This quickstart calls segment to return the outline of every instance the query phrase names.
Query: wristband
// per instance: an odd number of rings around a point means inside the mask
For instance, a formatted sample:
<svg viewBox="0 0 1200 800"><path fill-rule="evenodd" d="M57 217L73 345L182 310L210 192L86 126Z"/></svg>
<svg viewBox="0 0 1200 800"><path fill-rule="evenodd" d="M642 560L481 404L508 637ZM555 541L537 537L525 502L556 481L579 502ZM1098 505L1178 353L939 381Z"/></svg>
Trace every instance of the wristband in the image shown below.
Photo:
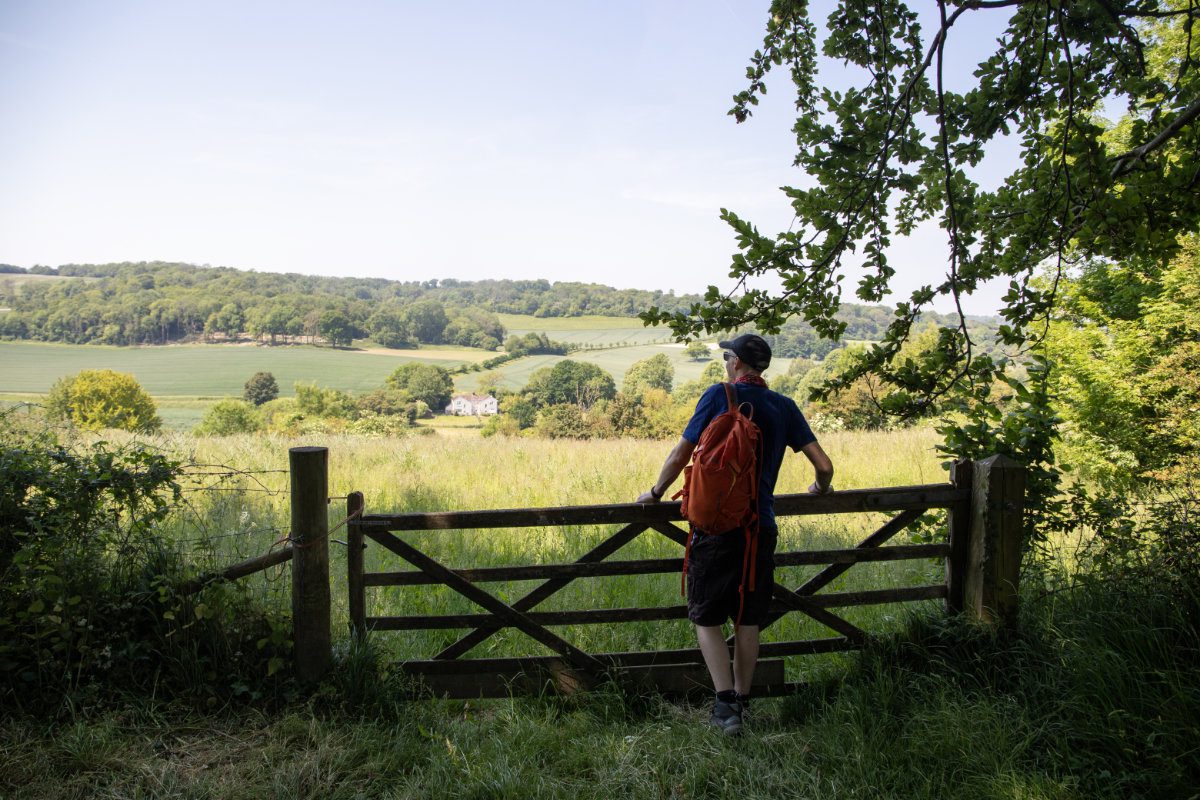
<svg viewBox="0 0 1200 800"><path fill-rule="evenodd" d="M655 491L657 485L651 486L650 493L656 500L661 500L665 492L661 493Z"/></svg>

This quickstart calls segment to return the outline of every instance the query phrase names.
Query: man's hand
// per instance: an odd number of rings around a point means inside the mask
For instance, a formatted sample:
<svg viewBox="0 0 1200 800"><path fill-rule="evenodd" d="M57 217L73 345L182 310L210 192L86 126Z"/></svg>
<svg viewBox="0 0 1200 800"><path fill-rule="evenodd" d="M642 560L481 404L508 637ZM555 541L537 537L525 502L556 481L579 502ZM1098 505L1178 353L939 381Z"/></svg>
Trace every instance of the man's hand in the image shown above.
<svg viewBox="0 0 1200 800"><path fill-rule="evenodd" d="M814 482L808 489L808 493L819 494L828 494L834 492L831 484L822 489L818 482Z"/></svg>
<svg viewBox="0 0 1200 800"><path fill-rule="evenodd" d="M659 503L662 497L655 496L652 489L641 494L635 502L639 504L654 503Z"/></svg>

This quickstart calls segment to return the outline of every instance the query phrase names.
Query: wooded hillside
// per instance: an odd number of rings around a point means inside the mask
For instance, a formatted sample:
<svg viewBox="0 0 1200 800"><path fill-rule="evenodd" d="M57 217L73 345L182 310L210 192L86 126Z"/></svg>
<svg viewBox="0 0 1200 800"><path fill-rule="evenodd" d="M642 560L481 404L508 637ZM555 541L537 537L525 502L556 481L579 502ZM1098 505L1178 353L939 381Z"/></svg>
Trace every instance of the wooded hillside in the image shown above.
<svg viewBox="0 0 1200 800"><path fill-rule="evenodd" d="M546 318L591 315L633 317L651 307L685 309L701 298L653 290L617 289L603 285L543 280L455 280L399 281L371 278L343 278L257 272L161 262L33 267L0 276L0 304L10 309L0 315L0 338L117 345L164 344L189 340L230 341L245 335L273 344L300 342L349 345L354 339L369 338L386 347L416 347L420 344L449 343L495 350L504 342L506 333L495 313L523 314ZM773 340L778 356L823 356L838 345L820 338L800 319L789 322ZM892 319L889 310L880 307L848 304L842 308L846 339L878 340ZM51 275L84 280L22 280L22 274ZM932 313L928 317L939 324L951 320Z"/></svg>

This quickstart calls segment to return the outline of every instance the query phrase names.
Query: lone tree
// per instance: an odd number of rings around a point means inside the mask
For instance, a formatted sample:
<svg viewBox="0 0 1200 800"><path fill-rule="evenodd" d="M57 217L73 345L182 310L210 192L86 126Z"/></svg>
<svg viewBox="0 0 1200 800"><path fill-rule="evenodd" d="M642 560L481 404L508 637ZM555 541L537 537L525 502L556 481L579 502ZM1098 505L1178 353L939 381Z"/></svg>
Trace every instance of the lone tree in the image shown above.
<svg viewBox="0 0 1200 800"><path fill-rule="evenodd" d="M711 352L706 344L698 340L688 342L685 348L685 355L690 359L694 361L706 360L712 357Z"/></svg>
<svg viewBox="0 0 1200 800"><path fill-rule="evenodd" d="M132 375L106 370L84 370L73 376L62 378L53 385L46 399L47 412L53 418L71 422L84 429L93 430L111 428L144 433L160 430L162 423L156 412L156 405Z"/></svg>
<svg viewBox="0 0 1200 800"><path fill-rule="evenodd" d="M259 406L278 398L279 388L276 380L271 372L260 371L255 373L244 385L244 400L248 403Z"/></svg>
<svg viewBox="0 0 1200 800"><path fill-rule="evenodd" d="M1033 465L1050 465L1053 418L1045 395L1048 364L1035 349L1053 307L1060 278L1088 259L1121 260L1134 255L1164 263L1178 250L1180 235L1200 226L1200 36L1193 36L1200 9L1195 0L1079 0L1063 3L1017 0L937 0L929 27L900 0L847 0L836 5L822 33L812 22L806 0L776 0L771 6L763 47L750 58L747 89L736 95L730 114L740 123L750 118L773 68L785 67L794 86L796 165L807 176L796 188L784 188L796 218L789 230L770 237L728 209L720 215L736 231L740 252L733 256L731 288L712 287L686 314L653 309L642 315L647 324L668 324L679 339L752 324L765 333L777 333L787 318L799 315L828 340L840 337L841 282L851 269L865 268L854 295L874 303L889 297L894 270L887 253L894 236L909 236L919 223L935 220L946 236L945 275L895 303L895 318L881 342L865 350L852 367L815 392L820 399L870 373L882 387L877 401L886 412L915 416L936 407L960 407L972 415L966 425L946 426L946 450L970 456L997 449ZM1000 342L1025 358L1031 380L1021 383L1006 374L1003 360L981 355L963 316L961 300L986 281L999 279L1009 284L1001 308ZM967 35L965 20L988 15L1006 28L973 70L956 68L956 80L973 73L973 83L962 93L946 88L946 44ZM958 327L942 328L938 345L918 358L897 357L922 312L938 297L950 298L960 310ZM981 163L1003 136L1019 144L1020 153L995 189L981 184ZM986 394L998 380L1011 384L1017 399L1005 417L996 412ZM780 291L752 288L748 280L773 272ZM818 72L823 63L837 63L839 92ZM1123 118L1111 123L1102 114L1123 106Z"/></svg>

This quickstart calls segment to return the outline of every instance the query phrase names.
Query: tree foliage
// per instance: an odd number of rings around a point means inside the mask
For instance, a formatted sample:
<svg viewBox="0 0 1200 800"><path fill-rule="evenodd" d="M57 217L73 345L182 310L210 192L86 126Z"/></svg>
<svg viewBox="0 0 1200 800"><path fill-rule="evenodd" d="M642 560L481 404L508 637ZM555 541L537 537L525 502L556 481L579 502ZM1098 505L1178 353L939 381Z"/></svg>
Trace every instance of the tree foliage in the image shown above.
<svg viewBox="0 0 1200 800"><path fill-rule="evenodd" d="M161 420L157 414L155 403L132 375L106 370L83 370L75 375L59 379L52 387L46 398L46 408L52 418L69 421L82 428L92 430L111 428L137 432L153 432L161 429Z"/></svg>
<svg viewBox="0 0 1200 800"><path fill-rule="evenodd" d="M445 368L430 364L410 363L397 368L387 380L389 385L406 393L411 399L425 403L428 408L440 411L449 404L454 388L452 376Z"/></svg>
<svg viewBox="0 0 1200 800"><path fill-rule="evenodd" d="M920 223L935 219L947 233L947 278L896 304L896 318L880 345L867 352L847 381L873 370L898 389L899 401L918 403L928 377L889 370L887 364L903 344L919 314L939 294L958 299L991 278L1011 281L1002 309L1002 340L1015 347L1027 342L1033 322L1046 319L1057 281L1036 285L1029 277L1047 261L1056 277L1078 257L1125 258L1135 254L1161 260L1176 251L1178 233L1194 230L1200 219L1200 132L1195 124L1200 108L1192 24L1200 13L1194 4L1089 1L1057 5L1011 0L941 4L931 35L903 2L838 4L822 42L803 2L774 1L763 48L752 59L747 90L737 95L732 113L740 122L750 116L772 67L787 65L795 88L797 164L812 181L803 188L786 188L797 222L790 231L767 237L729 210L721 213L737 232L741 251L733 260L734 292L710 287L705 302L682 314L653 310L644 319L669 322L680 336L754 323L771 334L789 317L800 316L828 339L840 336L840 283L858 252L867 271L856 287L856 296L871 303L886 298L894 271L886 251L894 235L907 235ZM1008 15L1006 32L976 68L976 85L962 93L945 89L945 47L969 14ZM931 382L935 394L996 367L989 358L974 364L974 342L963 319L956 333L951 367ZM1021 158L997 188L982 186L977 169L987 148L1007 135L1020 142ZM856 84L843 92L821 87L817 52L845 63ZM1125 102L1128 116L1120 126L1106 125L1101 115L1108 102ZM768 271L780 275L783 291L747 288L747 281Z"/></svg>
<svg viewBox="0 0 1200 800"><path fill-rule="evenodd" d="M194 431L195 435L208 436L225 436L246 433L253 433L263 429L264 424L262 417L255 406L243 400L229 398L217 402L210 408Z"/></svg>
<svg viewBox="0 0 1200 800"><path fill-rule="evenodd" d="M1096 261L1060 288L1063 299L1047 339L1047 352L1059 366L1051 383L1064 419L1063 449L1066 457L1084 477L1106 489L1125 492L1147 480L1190 477L1200 462L1200 235L1185 237L1180 253L1164 267L1139 259L1120 264Z"/></svg>
<svg viewBox="0 0 1200 800"><path fill-rule="evenodd" d="M998 337L1012 351L1025 353L1039 344L1064 276L1084 260L1165 262L1179 250L1179 236L1200 226L1200 79L1197 72L1200 38L1192 35L1200 10L1192 0L1082 0L1068 4L1026 0L939 0L928 25L904 2L839 2L820 33L804 0L776 0L771 6L763 47L751 58L747 88L735 97L731 113L739 123L751 117L773 68L786 67L794 88L796 165L806 176L800 185L783 189L796 216L789 231L767 236L729 209L721 212L738 237L730 290L710 287L703 301L680 313L655 308L642 316L647 323L667 322L681 339L752 323L768 334L779 332L787 319L798 316L828 340L842 336L846 326L838 317L843 279L862 266L854 295L870 303L887 298L895 271L888 254L893 239L934 221L946 234L945 275L895 303L894 319L880 342L866 349L853 366L816 391L824 397L872 374L881 411L909 417L939 409L959 415L946 421L944 453L965 456L1002 452L1031 466L1031 506L1053 491L1055 415L1049 404L1050 363L1039 353L1026 354L1028 380L1019 380L1003 360L982 353L960 302L987 281L1007 282ZM1005 32L969 71L974 77L963 92L947 88L947 45L960 39L976 16L1001 20ZM959 319L922 358L897 358L921 314L939 296L958 303ZM997 185L985 182L988 155L1006 138L1021 150ZM1009 385L1012 402L1001 410L990 400L997 383ZM823 63L840 63L836 91L819 73ZM780 291L757 288L751 281L767 273L777 276ZM1107 108L1125 109L1117 124L1103 119Z"/></svg>
<svg viewBox="0 0 1200 800"><path fill-rule="evenodd" d="M279 393L278 383L271 372L259 371L250 377L245 384L243 397L246 402L258 406L277 398Z"/></svg>
<svg viewBox="0 0 1200 800"><path fill-rule="evenodd" d="M660 389L668 393L671 392L674 379L674 368L669 357L665 354L661 353L636 362L630 366L625 374L622 384L622 393L636 395L648 389Z"/></svg>
<svg viewBox="0 0 1200 800"><path fill-rule="evenodd" d="M539 407L566 404L572 404L587 408L602 399L612 399L616 393L615 383L611 375L595 364L565 359L550 367L543 367L532 374L524 390L526 395Z"/></svg>

